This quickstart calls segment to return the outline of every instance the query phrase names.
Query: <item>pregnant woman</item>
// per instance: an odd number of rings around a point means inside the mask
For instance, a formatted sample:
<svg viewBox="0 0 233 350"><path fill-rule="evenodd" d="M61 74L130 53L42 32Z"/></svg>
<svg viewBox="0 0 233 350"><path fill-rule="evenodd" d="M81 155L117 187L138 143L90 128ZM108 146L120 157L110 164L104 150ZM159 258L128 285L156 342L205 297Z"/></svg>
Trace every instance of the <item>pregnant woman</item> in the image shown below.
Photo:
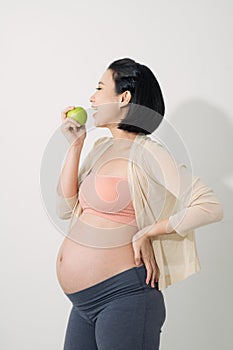
<svg viewBox="0 0 233 350"><path fill-rule="evenodd" d="M153 132L161 122L165 111L163 96L157 80L149 68L128 58L115 61L109 66L99 81L96 93L91 96L90 102L97 111L93 116L97 127L107 127L113 136L97 139L79 171L79 163L86 132L85 127L66 117L66 113L75 107L67 107L62 114L62 129L67 138L72 141L60 177L57 188L57 213L61 219L71 219L68 236L64 240L57 256L57 274L60 285L72 304L65 337L64 350L131 350L154 350L159 349L161 329L167 316L162 289L194 272L199 270L193 229L222 219L223 214L221 205L211 189L204 185L199 178L191 179L195 184L192 197L186 204L187 213L181 210L176 213L171 210L178 196L174 184L175 174L171 159L163 147L145 135ZM150 154L156 154L158 163L165 175L165 184L158 186L158 169L150 158ZM145 107L145 113L133 113L129 117L130 103ZM160 204L163 209L160 219L155 216ZM139 164L129 165L133 153ZM179 254L187 248L187 257L192 256L192 261ZM146 107L155 112L153 116L146 112ZM178 175L186 174L182 167ZM194 201L198 192L198 204Z"/></svg>

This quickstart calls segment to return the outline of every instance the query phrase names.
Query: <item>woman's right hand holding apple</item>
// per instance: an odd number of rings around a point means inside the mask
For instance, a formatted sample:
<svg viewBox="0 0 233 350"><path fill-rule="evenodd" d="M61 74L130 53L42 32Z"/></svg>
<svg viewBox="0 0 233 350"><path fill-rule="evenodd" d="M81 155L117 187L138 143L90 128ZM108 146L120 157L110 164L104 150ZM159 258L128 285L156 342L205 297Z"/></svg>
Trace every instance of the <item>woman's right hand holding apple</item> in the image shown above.
<svg viewBox="0 0 233 350"><path fill-rule="evenodd" d="M86 129L85 124L81 126L78 122L71 118L66 115L68 111L73 109L76 107L72 106L69 106L62 111L61 116L62 121L61 130L63 134L71 145L73 146L82 147L85 139L86 137Z"/></svg>

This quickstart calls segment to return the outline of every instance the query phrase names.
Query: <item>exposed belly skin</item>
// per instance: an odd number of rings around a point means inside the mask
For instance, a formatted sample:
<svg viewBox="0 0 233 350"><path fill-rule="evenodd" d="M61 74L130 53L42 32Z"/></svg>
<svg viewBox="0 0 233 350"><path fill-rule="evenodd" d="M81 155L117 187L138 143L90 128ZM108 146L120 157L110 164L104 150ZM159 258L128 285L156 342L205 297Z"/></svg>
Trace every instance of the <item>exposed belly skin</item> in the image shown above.
<svg viewBox="0 0 233 350"><path fill-rule="evenodd" d="M101 243L98 247L94 242L93 246L86 244L85 239L89 232L85 236L85 232L82 232L80 236L67 236L63 241L58 253L56 264L57 277L60 285L65 293L74 293L96 284L112 276L128 269L136 266L134 260L134 253L130 237L138 231L138 228L124 224L123 234L128 229L129 234L123 244L115 245L110 244L103 248ZM115 228L116 233L119 226L119 233L121 233L122 224L108 220L102 217L99 217L89 213L84 213L80 215L79 220L86 224L87 230L94 233L95 227L96 227L97 232L101 234L100 228L102 227ZM93 231L89 230L88 229L88 225L93 225L92 226Z"/></svg>

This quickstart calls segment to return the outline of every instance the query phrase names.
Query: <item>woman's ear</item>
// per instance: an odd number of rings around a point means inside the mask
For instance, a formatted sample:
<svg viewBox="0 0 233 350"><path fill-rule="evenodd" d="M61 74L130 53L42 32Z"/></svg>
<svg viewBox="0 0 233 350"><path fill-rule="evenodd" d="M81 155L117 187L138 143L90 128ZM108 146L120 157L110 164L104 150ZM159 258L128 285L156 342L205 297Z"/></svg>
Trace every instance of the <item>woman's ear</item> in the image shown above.
<svg viewBox="0 0 233 350"><path fill-rule="evenodd" d="M125 106L126 105L130 102L131 98L131 94L130 91L126 90L128 91L125 91L122 95L121 100L120 104L121 102L121 106Z"/></svg>

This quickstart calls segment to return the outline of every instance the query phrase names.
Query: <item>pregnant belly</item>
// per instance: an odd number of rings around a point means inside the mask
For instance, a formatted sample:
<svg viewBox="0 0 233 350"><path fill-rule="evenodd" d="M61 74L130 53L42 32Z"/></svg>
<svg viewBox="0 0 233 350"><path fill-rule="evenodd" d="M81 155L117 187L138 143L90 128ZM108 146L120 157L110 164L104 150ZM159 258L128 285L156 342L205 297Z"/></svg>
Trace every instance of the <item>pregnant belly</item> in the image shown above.
<svg viewBox="0 0 233 350"><path fill-rule="evenodd" d="M112 229L110 226L110 222L103 218L97 218L92 214L87 213L80 216L79 219L63 242L58 253L56 267L58 280L62 288L65 293L73 293L89 287L102 281L116 274L136 266L134 260L134 255L131 238L137 231L137 227L130 226L117 223L112 224ZM98 235L102 235L97 240ZM116 236L118 231L119 237Z"/></svg>

